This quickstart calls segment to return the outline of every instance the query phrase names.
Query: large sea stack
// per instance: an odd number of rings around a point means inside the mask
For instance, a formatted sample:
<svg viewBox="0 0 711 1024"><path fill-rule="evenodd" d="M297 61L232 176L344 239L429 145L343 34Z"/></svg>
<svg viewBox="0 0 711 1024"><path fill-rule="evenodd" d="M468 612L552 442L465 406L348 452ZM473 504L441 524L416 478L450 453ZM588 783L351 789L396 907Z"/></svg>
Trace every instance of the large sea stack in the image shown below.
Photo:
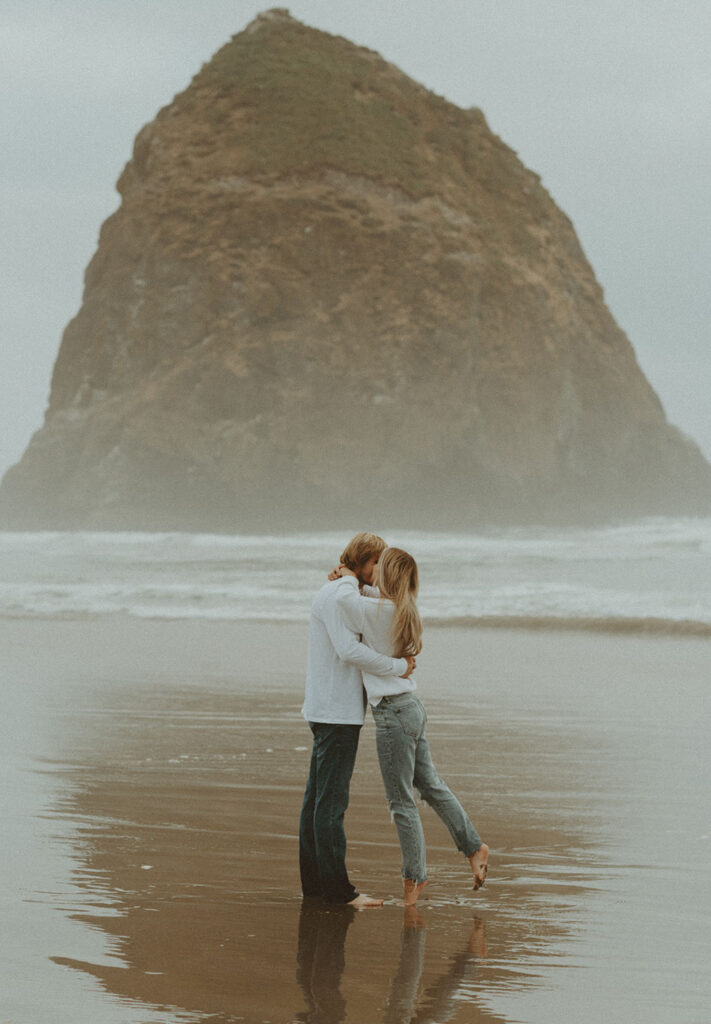
<svg viewBox="0 0 711 1024"><path fill-rule="evenodd" d="M610 311L572 227L538 179L489 128L480 109L462 110L417 84L373 52L306 26L279 9L266 12L233 38L137 136L132 158L119 178L120 208L103 224L97 251L87 268L82 308L65 331L54 372L46 421L0 487L0 521L10 527L242 530L390 524L447 528L498 522L566 521L711 508L711 469L692 442L671 426Z"/></svg>

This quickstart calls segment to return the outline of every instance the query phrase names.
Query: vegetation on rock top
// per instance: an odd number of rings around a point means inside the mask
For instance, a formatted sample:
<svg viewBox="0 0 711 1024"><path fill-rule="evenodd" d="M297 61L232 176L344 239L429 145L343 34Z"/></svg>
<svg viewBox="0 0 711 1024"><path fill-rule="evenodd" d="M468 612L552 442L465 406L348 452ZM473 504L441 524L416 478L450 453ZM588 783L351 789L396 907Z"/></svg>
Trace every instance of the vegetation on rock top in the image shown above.
<svg viewBox="0 0 711 1024"><path fill-rule="evenodd" d="M284 176L331 168L397 186L415 198L438 191L443 174L464 185L476 168L478 119L420 86L376 54L292 20L279 20L238 34L203 67L184 96L199 104L204 89L213 96L209 115L215 127L229 132L223 143L230 145L229 122L240 149L235 172L255 176Z"/></svg>

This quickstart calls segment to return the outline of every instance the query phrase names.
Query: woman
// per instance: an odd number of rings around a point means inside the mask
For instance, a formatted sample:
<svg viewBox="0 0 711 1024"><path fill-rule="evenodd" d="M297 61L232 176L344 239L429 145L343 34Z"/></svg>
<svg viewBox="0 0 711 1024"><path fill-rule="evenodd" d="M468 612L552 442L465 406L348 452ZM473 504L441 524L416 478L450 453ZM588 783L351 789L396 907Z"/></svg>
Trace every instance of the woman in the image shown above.
<svg viewBox="0 0 711 1024"><path fill-rule="evenodd" d="M422 703L415 694L415 678L380 678L363 673L364 683L376 726L376 745L389 808L397 830L401 849L405 905L414 905L426 881L425 844L424 834L414 795L414 786L447 826L457 847L469 860L476 890L483 885L487 874L488 846L482 842L458 800L438 775L432 761L425 732L427 717ZM365 643L380 653L394 657L415 656L421 651L422 626L417 608L418 574L416 562L406 551L388 547L379 558L376 588L365 587L361 596L356 578L352 588L343 588L337 599L345 622L353 631L361 634ZM338 570L341 576L356 577L351 570L341 565Z"/></svg>

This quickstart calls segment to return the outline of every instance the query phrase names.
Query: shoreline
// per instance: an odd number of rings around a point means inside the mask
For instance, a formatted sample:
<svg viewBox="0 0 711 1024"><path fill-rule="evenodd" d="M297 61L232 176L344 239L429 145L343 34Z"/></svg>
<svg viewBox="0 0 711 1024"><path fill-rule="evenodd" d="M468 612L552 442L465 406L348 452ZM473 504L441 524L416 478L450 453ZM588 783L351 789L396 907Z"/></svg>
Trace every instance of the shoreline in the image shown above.
<svg viewBox="0 0 711 1024"><path fill-rule="evenodd" d="M711 623L685 619L671 619L655 617L575 616L501 616L487 615L483 616L423 619L423 625L438 628L506 629L514 630L549 631L569 631L588 633L630 634L705 637L711 637Z"/></svg>
<svg viewBox="0 0 711 1024"><path fill-rule="evenodd" d="M711 623L699 620L651 617L596 616L483 615L481 616L423 617L423 627L432 629L483 630L546 633L576 632L585 634L634 635L703 638L711 638ZM182 623L201 624L207 626L233 625L238 626L308 628L308 618L235 617L228 614L221 615L167 614L155 615L139 614L122 610L109 612L92 612L38 613L32 612L0 613L0 623L25 622L60 623L85 622Z"/></svg>

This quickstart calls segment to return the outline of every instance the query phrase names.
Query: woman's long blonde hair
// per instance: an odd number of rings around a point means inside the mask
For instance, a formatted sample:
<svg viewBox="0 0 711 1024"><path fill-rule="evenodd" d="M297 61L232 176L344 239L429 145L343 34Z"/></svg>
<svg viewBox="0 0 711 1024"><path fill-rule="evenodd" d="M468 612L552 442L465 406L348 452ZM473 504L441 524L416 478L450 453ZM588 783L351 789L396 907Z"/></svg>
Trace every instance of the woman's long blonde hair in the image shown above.
<svg viewBox="0 0 711 1024"><path fill-rule="evenodd" d="M422 625L416 602L418 590L418 569L414 558L402 549L388 547L379 557L377 583L382 595L394 602L395 610L390 632L396 658L419 654L422 648Z"/></svg>

